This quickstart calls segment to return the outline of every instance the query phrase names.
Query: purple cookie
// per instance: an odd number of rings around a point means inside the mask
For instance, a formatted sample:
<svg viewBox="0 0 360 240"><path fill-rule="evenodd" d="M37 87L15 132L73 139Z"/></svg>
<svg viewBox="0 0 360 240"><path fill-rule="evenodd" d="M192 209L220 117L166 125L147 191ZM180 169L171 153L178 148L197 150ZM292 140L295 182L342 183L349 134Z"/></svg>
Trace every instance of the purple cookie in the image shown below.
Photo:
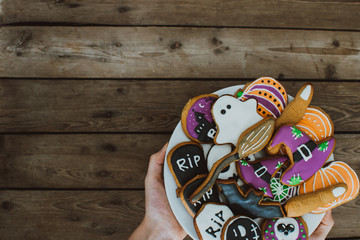
<svg viewBox="0 0 360 240"><path fill-rule="evenodd" d="M266 240L306 240L308 236L308 231L307 226L305 222L301 217L292 218L288 218L272 219L268 219L263 223L262 230L263 239Z"/></svg>
<svg viewBox="0 0 360 240"><path fill-rule="evenodd" d="M201 95L191 99L185 106L183 110L181 119L182 127L186 135L192 140L199 143L212 143L216 133L216 125L212 117L211 111L213 103L217 100L218 96L214 94L208 94L206 95Z"/></svg>

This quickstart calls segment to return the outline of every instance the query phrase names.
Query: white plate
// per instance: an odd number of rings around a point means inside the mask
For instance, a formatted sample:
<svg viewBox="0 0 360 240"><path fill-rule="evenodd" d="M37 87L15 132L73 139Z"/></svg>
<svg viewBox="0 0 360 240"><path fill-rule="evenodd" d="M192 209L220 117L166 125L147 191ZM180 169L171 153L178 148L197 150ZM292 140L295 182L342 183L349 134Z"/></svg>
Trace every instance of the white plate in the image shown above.
<svg viewBox="0 0 360 240"><path fill-rule="evenodd" d="M165 161L164 168L164 179L166 194L172 210L176 218L182 227L188 234L188 235L194 239L199 239L196 232L193 224L193 220L192 216L188 213L182 202L180 198L177 198L176 193L177 186L172 174L170 171L166 160ZM181 125L181 121L179 121L171 136L167 150L165 160L167 158L168 152L178 144L187 141L191 141L184 133ZM308 227L308 231L309 235L313 232L320 223L325 213L319 214L312 214L310 213L302 216ZM222 89L213 93L220 96L226 94L234 95L238 89L245 87L243 85L236 85L238 86L233 86ZM212 145L213 144L202 144L204 151L205 156ZM333 154L329 157L329 161L333 161ZM294 98L289 96L289 102Z"/></svg>

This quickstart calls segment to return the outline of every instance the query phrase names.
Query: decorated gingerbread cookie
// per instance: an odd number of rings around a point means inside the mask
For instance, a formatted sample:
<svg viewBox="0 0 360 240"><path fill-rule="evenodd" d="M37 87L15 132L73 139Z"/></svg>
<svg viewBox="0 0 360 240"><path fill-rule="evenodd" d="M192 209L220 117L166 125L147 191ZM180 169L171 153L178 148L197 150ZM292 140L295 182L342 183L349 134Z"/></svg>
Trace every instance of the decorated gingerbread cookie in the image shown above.
<svg viewBox="0 0 360 240"><path fill-rule="evenodd" d="M276 80L270 77L263 77L256 80L249 84L247 84L243 90L241 89L235 94L240 100L245 101L249 99L257 99L257 110L258 114L265 118L265 117L269 116L273 116L274 118L278 118L281 114L287 104L288 99L287 98L287 94L285 88Z"/></svg>
<svg viewBox="0 0 360 240"><path fill-rule="evenodd" d="M253 218L269 218L284 217L285 214L280 204L275 202L261 202L264 196L263 192L255 191L251 189L246 193L243 192L237 184L235 180L219 180L217 183L220 191L222 195L226 198L228 205L234 214L239 215L244 215Z"/></svg>
<svg viewBox="0 0 360 240"><path fill-rule="evenodd" d="M269 157L264 159L260 159L254 162L249 163L249 162L243 160L239 160L237 167L238 167L239 175L245 182L249 184L256 189L263 191L265 195L272 198L273 196L272 192L270 188L270 183L271 179L280 168L287 159L287 157L283 156L275 156L273 157Z"/></svg>
<svg viewBox="0 0 360 240"><path fill-rule="evenodd" d="M289 186L282 184L280 180L281 176L283 172L283 169L280 169L279 171L275 173L275 176L271 178L270 183L270 189L272 193L273 197L271 198L268 197L264 198L264 201L269 201L278 202L282 204L286 202L287 200L296 195L297 195L297 187Z"/></svg>
<svg viewBox="0 0 360 240"><path fill-rule="evenodd" d="M285 147L287 155L291 162L290 166L283 174L281 180L282 184L295 186L300 184L308 179L313 175L321 168L332 153L335 145L335 139L332 137L324 140L318 144L312 140L304 133L295 126L285 125L278 129L267 148L267 151L271 154L277 154L282 146Z"/></svg>
<svg viewBox="0 0 360 240"><path fill-rule="evenodd" d="M207 166L209 171L210 171L212 167L216 162L232 152L232 148L230 144L225 144L223 145L216 145L212 146L208 153L207 158ZM233 162L222 170L220 174L218 175L218 179L227 179L238 176L237 175L236 166L235 162Z"/></svg>
<svg viewBox="0 0 360 240"><path fill-rule="evenodd" d="M221 237L222 240L261 240L261 232L260 228L256 222L250 218L242 216L235 216L231 218L225 223L225 224L222 230Z"/></svg>
<svg viewBox="0 0 360 240"><path fill-rule="evenodd" d="M345 183L348 189L345 194L341 196L326 204L324 204L318 208L312 211L312 213L316 213L318 214L345 203L356 198L359 193L359 179L356 173L350 166L343 162L339 161L336 161L331 163L327 166L317 171L315 175L299 186L298 193L300 195L306 194L311 192L315 192L321 189L326 188L335 184L340 183Z"/></svg>
<svg viewBox="0 0 360 240"><path fill-rule="evenodd" d="M218 96L214 94L208 94L206 95L201 95L197 97L190 99L183 109L181 119L182 127L186 135L192 140L199 143L212 143L216 133L216 126L211 114L211 110L213 103L217 100Z"/></svg>
<svg viewBox="0 0 360 240"><path fill-rule="evenodd" d="M198 175L203 174L207 174L208 172L203 150L200 144L192 142L184 142L177 145L169 152L167 156L167 160L169 168L175 179L176 184L179 188L185 185L189 181Z"/></svg>
<svg viewBox="0 0 360 240"><path fill-rule="evenodd" d="M232 212L229 207L223 204L209 203L203 205L199 211L194 218L194 225L197 233L200 240L206 240L210 239L219 240L221 239L221 232L224 225L230 218L234 216Z"/></svg>
<svg viewBox="0 0 360 240"><path fill-rule="evenodd" d="M293 218L285 217L287 218L271 219L266 219L262 226L262 230L263 240L306 240L308 237L308 231L307 226L304 220L300 217Z"/></svg>
<svg viewBox="0 0 360 240"><path fill-rule="evenodd" d="M263 117L257 113L257 103L255 99L250 99L244 102L232 96L226 95L220 97L214 104L212 108L212 114L216 123L217 127L217 132L215 138L215 143L220 144L231 143L236 147L240 136L243 132L263 119Z"/></svg>
<svg viewBox="0 0 360 240"><path fill-rule="evenodd" d="M199 185L203 182L207 175L203 174L204 175L198 175L183 186L180 191L180 197L185 207L188 211L191 216L193 216L198 212L202 205L209 202L215 202L219 203L219 196L216 188L212 188L203 195L198 201L194 203L190 203L188 199L191 194Z"/></svg>
<svg viewBox="0 0 360 240"><path fill-rule="evenodd" d="M307 134L310 138L316 142L319 142L326 138L333 136L334 132L334 128L333 123L329 116L320 108L316 107L308 107L302 120L296 124L297 129L298 128Z"/></svg>

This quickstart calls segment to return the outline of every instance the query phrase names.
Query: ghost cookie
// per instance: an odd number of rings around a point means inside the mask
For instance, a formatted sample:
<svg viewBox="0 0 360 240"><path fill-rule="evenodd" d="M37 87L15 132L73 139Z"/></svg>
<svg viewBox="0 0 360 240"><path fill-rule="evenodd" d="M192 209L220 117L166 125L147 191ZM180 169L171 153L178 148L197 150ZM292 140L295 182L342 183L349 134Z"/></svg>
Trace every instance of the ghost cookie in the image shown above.
<svg viewBox="0 0 360 240"><path fill-rule="evenodd" d="M167 158L167 162L170 170L174 177L176 183L179 188L185 185L188 181L201 174L207 174L208 172L203 150L200 144L192 142L184 142L177 145L168 153Z"/></svg>
<svg viewBox="0 0 360 240"><path fill-rule="evenodd" d="M222 240L261 240L261 232L260 228L256 222L250 218L242 216L235 216L231 218L225 223L225 224L222 230L221 237Z"/></svg>
<svg viewBox="0 0 360 240"><path fill-rule="evenodd" d="M212 188L207 191L198 201L194 203L190 203L188 199L192 192L203 182L206 177L206 174L202 174L204 175L199 175L194 178L187 183L181 188L179 196L183 203L185 207L191 216L194 217L197 212L198 212L202 205L209 202L220 202L219 200L219 196L216 188Z"/></svg>
<svg viewBox="0 0 360 240"><path fill-rule="evenodd" d="M183 109L181 118L181 122L183 130L188 137L193 141L200 143L212 143L216 132L216 126L211 114L211 110L213 103L217 100L218 96L214 94L209 94L205 95L201 95L194 98L190 99Z"/></svg>
<svg viewBox="0 0 360 240"><path fill-rule="evenodd" d="M272 198L273 196L272 192L270 188L270 183L271 179L275 174L281 167L288 158L284 156L274 156L263 159L256 160L255 162L248 162L241 159L237 165L239 175L245 182L249 184L256 189L263 191L265 195Z"/></svg>
<svg viewBox="0 0 360 240"><path fill-rule="evenodd" d="M262 232L263 240L308 240L308 231L307 226L304 220L300 217L293 218L285 217L287 218L271 219L266 219L262 226Z"/></svg>
<svg viewBox="0 0 360 240"><path fill-rule="evenodd" d="M223 204L209 203L203 205L199 211L194 218L194 226L198 236L200 240L207 240L211 239L216 240L221 240L221 232L223 227L227 220L234 216L230 208Z"/></svg>
<svg viewBox="0 0 360 240"><path fill-rule="evenodd" d="M207 166L209 171L210 171L213 165L219 160L226 156L232 152L232 148L230 144L226 144L222 145L216 145L212 146L208 153L207 158ZM237 175L236 164L237 163L233 162L222 170L220 174L219 174L217 178L220 179L227 179L238 176Z"/></svg>
<svg viewBox="0 0 360 240"><path fill-rule="evenodd" d="M270 77L262 77L245 86L245 88L240 90L236 93L236 97L242 101L246 101L248 99L257 99L257 110L258 114L265 118L265 117L269 116L273 116L274 118L278 118L281 114L287 104L288 99L287 98L287 94L285 88L276 80Z"/></svg>
<svg viewBox="0 0 360 240"><path fill-rule="evenodd" d="M220 144L231 143L236 147L240 136L243 132L263 119L263 117L257 113L257 103L255 99L250 99L244 102L243 102L233 96L225 95L217 99L212 108L212 114L217 126L217 132L215 136L215 143Z"/></svg>
<svg viewBox="0 0 360 240"><path fill-rule="evenodd" d="M335 140L333 137L325 139L320 143L316 143L308 136L296 127L288 125L284 125L278 129L267 148L268 154L277 154L282 146L286 148L286 153L291 162L290 166L283 174L281 178L281 182L286 185L296 186L307 180L319 170L325 163L332 153L335 145Z"/></svg>

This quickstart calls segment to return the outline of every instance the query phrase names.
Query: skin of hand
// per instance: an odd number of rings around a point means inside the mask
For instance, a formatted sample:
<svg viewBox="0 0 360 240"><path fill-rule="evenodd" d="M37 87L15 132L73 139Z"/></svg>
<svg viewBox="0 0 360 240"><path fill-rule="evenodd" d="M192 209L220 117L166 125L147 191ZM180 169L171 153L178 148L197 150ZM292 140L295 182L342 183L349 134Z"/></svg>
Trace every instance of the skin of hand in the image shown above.
<svg viewBox="0 0 360 240"><path fill-rule="evenodd" d="M150 157L149 165L145 181L145 216L141 223L128 240L158 239L156 240L174 239L174 240L178 239L183 240L187 235L178 222L173 214L167 199L164 186L163 173L162 173L166 150L168 144L165 144L161 150Z"/></svg>
<svg viewBox="0 0 360 240"><path fill-rule="evenodd" d="M334 221L333 219L331 210L330 210L328 211L327 211L319 226L317 228L308 239L309 240L325 240L327 236L331 230L334 225Z"/></svg>

